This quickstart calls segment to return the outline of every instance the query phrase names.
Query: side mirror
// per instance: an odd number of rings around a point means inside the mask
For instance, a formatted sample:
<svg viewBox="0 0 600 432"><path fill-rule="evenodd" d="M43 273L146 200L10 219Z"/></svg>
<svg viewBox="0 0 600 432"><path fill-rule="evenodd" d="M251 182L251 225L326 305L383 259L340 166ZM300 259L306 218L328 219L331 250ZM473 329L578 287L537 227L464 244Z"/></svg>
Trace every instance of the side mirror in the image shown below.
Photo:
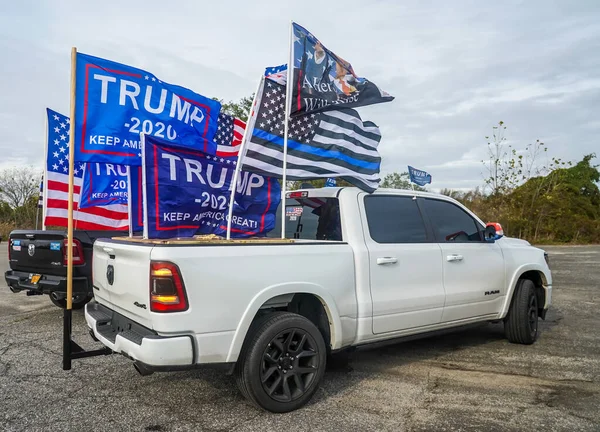
<svg viewBox="0 0 600 432"><path fill-rule="evenodd" d="M504 235L502 226L498 223L487 223L484 233L484 237L485 241L492 242L501 239Z"/></svg>

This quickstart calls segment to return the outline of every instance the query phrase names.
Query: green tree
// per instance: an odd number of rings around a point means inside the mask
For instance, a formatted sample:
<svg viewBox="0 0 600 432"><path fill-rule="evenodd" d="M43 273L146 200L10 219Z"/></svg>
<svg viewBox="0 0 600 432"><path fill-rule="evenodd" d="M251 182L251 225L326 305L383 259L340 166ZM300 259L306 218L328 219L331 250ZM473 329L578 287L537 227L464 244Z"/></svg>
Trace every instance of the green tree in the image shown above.
<svg viewBox="0 0 600 432"><path fill-rule="evenodd" d="M414 185L411 185L409 174L408 172L403 172L401 173L395 172L386 175L380 185L381 188L404 189L412 189ZM420 191L426 191L426 188L415 184L413 189Z"/></svg>
<svg viewBox="0 0 600 432"><path fill-rule="evenodd" d="M287 182L288 186L287 190L293 190L304 189L308 187L317 188L321 188L325 186L326 179L312 179L314 180L291 181ZM349 187L354 186L346 181L339 178L336 178L336 187Z"/></svg>
<svg viewBox="0 0 600 432"><path fill-rule="evenodd" d="M242 120L247 121L250 110L251 109L254 97L253 93L250 97L243 97L237 102L232 101L226 102L222 100L217 98L212 99L217 100L221 103L221 110L225 113Z"/></svg>

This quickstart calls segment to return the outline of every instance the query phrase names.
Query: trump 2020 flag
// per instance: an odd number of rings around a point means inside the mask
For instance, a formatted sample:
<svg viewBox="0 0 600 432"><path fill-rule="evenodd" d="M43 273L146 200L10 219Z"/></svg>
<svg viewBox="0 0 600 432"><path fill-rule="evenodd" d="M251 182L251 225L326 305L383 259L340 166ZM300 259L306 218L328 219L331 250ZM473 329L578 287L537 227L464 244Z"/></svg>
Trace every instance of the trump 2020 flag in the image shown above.
<svg viewBox="0 0 600 432"><path fill-rule="evenodd" d="M410 166L408 166L410 181L420 186L424 186L432 182L432 176L428 173L424 171L416 169Z"/></svg>
<svg viewBox="0 0 600 432"><path fill-rule="evenodd" d="M220 162L220 157L211 155L150 137L145 137L143 169L144 204L147 214L144 228L149 238L191 237L198 234L208 234L225 235L227 230L227 220L230 193L236 163L228 164ZM276 211L281 199L279 183L274 179L251 173L242 171L237 185L232 220L231 236L238 237L263 236L275 226Z"/></svg>
<svg viewBox="0 0 600 432"><path fill-rule="evenodd" d="M337 183L335 178L327 178L325 182L324 187L336 187Z"/></svg>
<svg viewBox="0 0 600 432"><path fill-rule="evenodd" d="M79 162L96 162L129 165L141 165L140 133L183 144L210 154L216 153L216 145L213 140L217 127L218 117L221 106L219 102L200 95L188 89L161 81L150 72L97 57L78 53L76 64L76 103L75 160Z"/></svg>
<svg viewBox="0 0 600 432"><path fill-rule="evenodd" d="M293 86L291 114L304 113L323 110L357 107L391 101L395 98L388 94L366 78L358 77L354 71L351 64L326 48L316 37L300 25L293 23L292 28L292 56L294 60L293 75L291 82Z"/></svg>
<svg viewBox="0 0 600 432"><path fill-rule="evenodd" d="M128 200L128 173L129 167L121 165L94 163L87 163L84 168L83 181L80 197L79 208L83 208L113 204L127 204Z"/></svg>
<svg viewBox="0 0 600 432"><path fill-rule="evenodd" d="M381 160L377 148L381 138L379 128L372 122L363 122L357 112L351 109L339 109L330 111L305 114L291 118L289 122L286 176L288 180L297 180L321 178L340 178L368 192L375 191L380 181L379 175ZM282 177L284 132L285 87L269 79L265 78L257 97L257 107L247 127L251 128L246 135L246 152L243 161L243 170L255 172L268 176Z"/></svg>

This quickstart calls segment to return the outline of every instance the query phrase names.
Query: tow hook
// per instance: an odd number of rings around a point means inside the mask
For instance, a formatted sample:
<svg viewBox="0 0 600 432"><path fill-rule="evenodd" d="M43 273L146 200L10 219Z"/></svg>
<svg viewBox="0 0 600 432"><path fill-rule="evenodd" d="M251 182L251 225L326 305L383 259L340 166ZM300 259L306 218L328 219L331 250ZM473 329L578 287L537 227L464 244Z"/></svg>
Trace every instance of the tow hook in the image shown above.
<svg viewBox="0 0 600 432"><path fill-rule="evenodd" d="M32 290L28 290L26 293L27 296L30 296L43 295L43 293L36 291ZM19 292L17 291L12 291L14 292ZM12 290L12 288L10 289Z"/></svg>

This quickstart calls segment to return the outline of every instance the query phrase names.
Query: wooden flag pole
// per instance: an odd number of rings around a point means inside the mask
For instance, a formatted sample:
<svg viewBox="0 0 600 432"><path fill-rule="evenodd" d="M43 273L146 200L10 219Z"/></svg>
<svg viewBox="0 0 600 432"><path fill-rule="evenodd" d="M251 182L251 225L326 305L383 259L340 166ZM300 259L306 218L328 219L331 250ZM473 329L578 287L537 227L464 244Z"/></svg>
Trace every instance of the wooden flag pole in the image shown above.
<svg viewBox="0 0 600 432"><path fill-rule="evenodd" d="M238 153L238 157L232 181L228 211L227 224L226 239L230 241L231 235L231 230L233 210L235 199L235 195L239 174L243 164L244 152L246 148L246 141L252 136L252 132L254 128L255 120L254 114L257 114L255 107L260 93L261 95L264 83L264 74L261 78L252 102L248 115L244 132Z"/></svg>
<svg viewBox="0 0 600 432"><path fill-rule="evenodd" d="M73 219L74 203L74 169L75 125L75 99L76 77L76 66L77 50L74 46L71 51L71 87L70 110L69 165L68 198L68 216L67 239L67 279L66 308L63 315L63 370L71 370L71 346L72 312L73 280L73 229L74 223Z"/></svg>
<svg viewBox="0 0 600 432"><path fill-rule="evenodd" d="M294 76L293 36L293 21L290 21L289 59L287 71L286 94L286 102L284 122L284 132L282 176L281 201L282 212L281 219L281 238L285 239L285 221L286 202L287 174L286 176L287 160L288 132L292 101L292 88Z"/></svg>

